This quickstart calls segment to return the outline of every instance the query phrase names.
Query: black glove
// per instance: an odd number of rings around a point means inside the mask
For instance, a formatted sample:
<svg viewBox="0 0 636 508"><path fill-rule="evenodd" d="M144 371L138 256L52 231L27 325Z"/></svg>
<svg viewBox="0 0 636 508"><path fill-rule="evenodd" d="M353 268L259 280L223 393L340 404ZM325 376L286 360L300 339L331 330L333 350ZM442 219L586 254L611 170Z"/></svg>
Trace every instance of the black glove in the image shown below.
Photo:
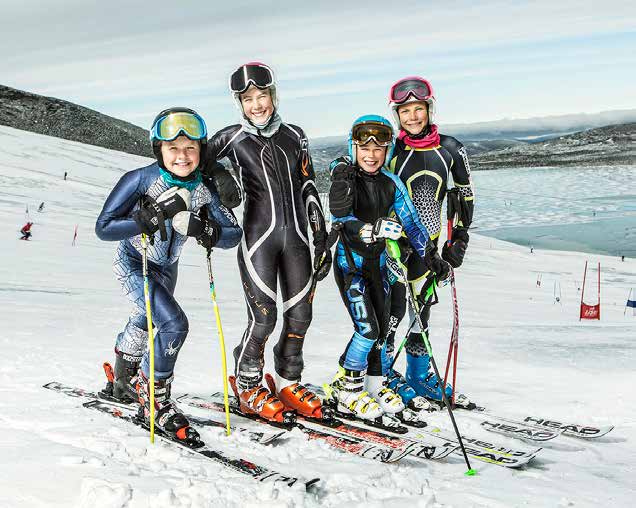
<svg viewBox="0 0 636 508"><path fill-rule="evenodd" d="M195 237L198 243L207 250L211 250L218 242L220 234L220 226L213 219L209 218L206 210L203 207L198 214L188 211L179 213L173 218L172 225L175 231L185 236Z"/></svg>
<svg viewBox="0 0 636 508"><path fill-rule="evenodd" d="M332 256L331 252L327 247L327 236L326 231L320 230L314 233L314 260L313 265L317 281L323 280L329 273L332 263Z"/></svg>
<svg viewBox="0 0 636 508"><path fill-rule="evenodd" d="M336 217L344 217L351 214L354 204L355 168L350 165L347 158L342 157L333 161L330 166L331 172L331 184L329 194L329 206L331 214Z"/></svg>
<svg viewBox="0 0 636 508"><path fill-rule="evenodd" d="M424 263L426 267L431 273L435 275L438 283L447 279L450 274L450 265L440 257L436 246L433 242L429 241L426 250L426 254L424 258Z"/></svg>
<svg viewBox="0 0 636 508"><path fill-rule="evenodd" d="M231 209L240 205L242 201L242 197L241 188L231 173L220 163L216 161L210 161L204 166L203 173L210 182L211 182L218 194L222 204L226 207Z"/></svg>
<svg viewBox="0 0 636 508"><path fill-rule="evenodd" d="M467 231L465 228L457 227L453 229L451 237L451 244L445 243L442 249L442 258L448 262L453 268L457 268L461 266L467 249L467 245L469 240L469 236Z"/></svg>
<svg viewBox="0 0 636 508"><path fill-rule="evenodd" d="M151 237L157 230L161 229L161 240L165 241L167 238L165 231L164 220L173 218L177 213L188 210L190 202L190 193L187 189L174 186L164 192L155 200L145 195L144 200L138 211L133 212L132 216L142 232Z"/></svg>

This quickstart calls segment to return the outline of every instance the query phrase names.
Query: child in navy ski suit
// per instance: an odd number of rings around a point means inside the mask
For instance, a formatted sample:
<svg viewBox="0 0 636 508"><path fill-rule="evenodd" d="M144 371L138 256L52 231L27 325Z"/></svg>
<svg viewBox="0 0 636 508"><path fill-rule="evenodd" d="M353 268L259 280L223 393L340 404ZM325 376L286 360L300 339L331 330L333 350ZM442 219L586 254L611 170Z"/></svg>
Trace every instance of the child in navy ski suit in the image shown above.
<svg viewBox="0 0 636 508"><path fill-rule="evenodd" d="M114 270L126 295L133 304L133 311L122 332L118 335L115 346L116 358L112 396L125 401L139 399L148 413L149 352L147 348L148 334L142 267L142 233L149 239L147 249L149 290L152 321L155 330L154 347L156 425L181 439L199 438L191 428L186 433L189 423L170 398L170 386L177 357L188 333L188 319L174 297L180 252L190 235L209 251L215 246L226 249L236 246L240 240L242 231L231 211L222 205L216 190L204 184L199 170L207 136L205 124L199 115L187 108L174 108L159 113L153 124L151 139L157 162L125 174L110 193L96 222L96 234L102 240L119 241L114 262Z"/></svg>

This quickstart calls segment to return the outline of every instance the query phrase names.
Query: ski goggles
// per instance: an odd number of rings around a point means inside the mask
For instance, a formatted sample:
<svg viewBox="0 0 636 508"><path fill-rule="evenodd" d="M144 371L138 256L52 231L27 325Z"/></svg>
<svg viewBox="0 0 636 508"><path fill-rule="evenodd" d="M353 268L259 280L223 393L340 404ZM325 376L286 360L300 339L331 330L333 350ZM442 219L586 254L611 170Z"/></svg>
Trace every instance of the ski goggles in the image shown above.
<svg viewBox="0 0 636 508"><path fill-rule="evenodd" d="M245 92L250 85L263 89L269 87L274 84L274 76L272 70L264 64L255 62L244 65L238 68L230 77L230 88L231 92L236 94Z"/></svg>
<svg viewBox="0 0 636 508"><path fill-rule="evenodd" d="M172 141L182 134L187 136L190 140L199 140L207 138L207 129L204 121L197 113L183 112L172 112L161 118L154 124L151 134L151 138L162 141Z"/></svg>
<svg viewBox="0 0 636 508"><path fill-rule="evenodd" d="M391 87L389 97L390 102L399 103L405 102L410 96L412 96L419 100L425 101L429 99L433 96L432 88L428 82L422 78L416 77L411 77L400 80Z"/></svg>
<svg viewBox="0 0 636 508"><path fill-rule="evenodd" d="M364 145L371 141L373 141L380 146L388 146L392 144L393 140L393 131L390 126L379 123L369 122L353 126L351 133L351 138L353 143L359 145Z"/></svg>

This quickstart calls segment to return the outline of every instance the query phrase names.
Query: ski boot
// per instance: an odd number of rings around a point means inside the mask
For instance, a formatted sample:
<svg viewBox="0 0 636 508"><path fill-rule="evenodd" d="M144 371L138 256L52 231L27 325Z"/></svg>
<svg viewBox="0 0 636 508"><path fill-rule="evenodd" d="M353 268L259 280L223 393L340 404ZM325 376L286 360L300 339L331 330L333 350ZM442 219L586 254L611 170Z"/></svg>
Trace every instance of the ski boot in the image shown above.
<svg viewBox="0 0 636 508"><path fill-rule="evenodd" d="M365 388L369 393L380 405L385 413L390 414L394 414L402 412L406 407L400 396L392 389L384 384L385 378L382 376L371 376L367 375L365 379Z"/></svg>
<svg viewBox="0 0 636 508"><path fill-rule="evenodd" d="M426 412L432 412L438 409L437 405L432 404L425 398L418 395L413 388L409 385L404 377L398 372L393 369L388 371L386 378L387 380L387 385L401 397L407 408L417 413Z"/></svg>
<svg viewBox="0 0 636 508"><path fill-rule="evenodd" d="M292 425L295 421L295 416L294 412L285 410L285 405L274 395L260 383L255 386L245 388L235 376L230 376L229 379L230 384L239 402L240 409L243 414L256 416L269 421L286 425Z"/></svg>
<svg viewBox="0 0 636 508"><path fill-rule="evenodd" d="M438 402L442 401L442 391L440 385L440 381L432 370L429 372L430 359L429 355L425 354L417 357L407 353L407 366L405 378L407 382L415 391L419 395ZM452 395L452 386L447 383L445 393L449 400Z"/></svg>
<svg viewBox="0 0 636 508"><path fill-rule="evenodd" d="M136 387L137 379L137 373L141 361L141 357L133 357L115 350L116 357L114 369L107 361L102 365L107 378L107 384L99 393L100 397L126 404L137 402L138 399Z"/></svg>
<svg viewBox="0 0 636 508"><path fill-rule="evenodd" d="M378 402L364 390L364 383L365 371L351 371L340 367L332 382L323 386L326 396L326 402L334 408L337 416L353 420L357 420L374 427L399 433L405 433L409 430L400 425L400 421L392 415L386 414Z"/></svg>
<svg viewBox="0 0 636 508"><path fill-rule="evenodd" d="M333 420L333 412L327 408L322 406L322 402L318 396L298 381L290 381L277 374L275 379L270 373L265 375L266 383L271 393L276 394L287 410L294 410L299 414L310 419L323 420Z"/></svg>
<svg viewBox="0 0 636 508"><path fill-rule="evenodd" d="M175 402L170 398L173 375L171 378L155 380L154 384L155 428L168 437L194 448L204 446L198 432L190 426L189 420L178 408ZM137 377L137 393L140 406L138 416L148 427L150 420L150 405L149 382L140 368Z"/></svg>

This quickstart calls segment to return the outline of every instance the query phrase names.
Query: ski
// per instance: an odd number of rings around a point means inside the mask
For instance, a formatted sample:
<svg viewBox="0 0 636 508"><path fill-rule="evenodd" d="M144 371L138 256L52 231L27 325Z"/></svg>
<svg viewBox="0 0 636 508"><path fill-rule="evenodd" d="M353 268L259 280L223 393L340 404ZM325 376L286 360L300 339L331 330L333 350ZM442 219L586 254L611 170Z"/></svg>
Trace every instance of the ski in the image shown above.
<svg viewBox="0 0 636 508"><path fill-rule="evenodd" d="M459 444L449 444L445 446L432 446L423 439L417 440L409 439L371 429L364 428L342 422L335 425L330 422L322 422L316 419L305 419L302 415L298 415L298 420L303 422L303 426L318 432L320 427L354 440L373 444L386 449L392 449L396 451L409 450L409 458L433 460L443 459L459 448ZM214 410L220 410L223 406L223 394L216 393L208 398L185 396L180 397L176 400L182 403L196 407ZM230 407L238 411L236 399L232 397ZM256 420L266 424L270 422L268 422L259 418ZM241 416L251 417L240 412Z"/></svg>
<svg viewBox="0 0 636 508"><path fill-rule="evenodd" d="M501 419L497 417L494 419L502 421L483 420L480 425L486 430L493 432L503 434L515 438L536 441L547 441L555 438L561 435L562 431L556 431L546 428L541 428L529 425L525 425L513 421Z"/></svg>
<svg viewBox="0 0 636 508"><path fill-rule="evenodd" d="M233 458L219 451L204 445L196 448L183 443L163 433L159 429L155 429L155 437L169 444L173 444L194 454L202 456L248 476L260 482L266 483L275 482L291 487L297 484L303 484L307 490L317 482L318 478L308 480L284 475L241 458ZM83 404L84 407L104 413L121 420L128 422L148 431L146 423L142 420L138 419L134 408L112 403L104 400L94 399Z"/></svg>
<svg viewBox="0 0 636 508"><path fill-rule="evenodd" d="M517 450L497 445L483 440L462 435L462 437L467 454L472 458L484 462L508 468L517 468L523 466L535 458L542 448L538 448L529 451ZM454 437L445 436L440 433L431 431L422 431L413 437L419 438L436 439L440 441L440 446L448 445L449 446L455 445L454 454L461 455L459 444Z"/></svg>
<svg viewBox="0 0 636 508"><path fill-rule="evenodd" d="M404 446L390 448L367 442L366 440L353 436L339 436L305 425L314 423L319 424L317 419L309 419L302 424L297 422L292 428L297 428L311 440L320 440L341 451L377 461L388 463L396 462L408 455L420 453L424 455L424 451L414 443L408 443ZM186 394L175 399L180 403L199 408L222 412L224 408L222 394L215 394L211 400L190 396ZM250 419L262 424L279 426L276 422L271 422L255 415L245 414L240 410L235 397L230 397L230 411L235 415ZM329 422L326 426L332 429L333 422Z"/></svg>
<svg viewBox="0 0 636 508"><path fill-rule="evenodd" d="M120 407L136 409L139 405L135 404L126 404L110 397L105 396L99 392L95 393L82 388L65 385L58 382L49 382L42 387L62 393L69 396L79 398L90 398L103 401ZM284 430L276 432L254 432L249 429L240 427L230 427L232 432L236 432L247 435L251 441L264 445L270 444L286 434ZM190 414L186 414L190 422L201 427L209 427L226 428L226 423L208 419L204 419Z"/></svg>
<svg viewBox="0 0 636 508"><path fill-rule="evenodd" d="M485 407L476 405L471 402L471 407L463 407L457 404L456 408L475 414L481 414L516 426L521 428L531 426L529 427L542 428L554 432L559 435L585 439L591 439L603 437L614 429L613 425L599 426L577 423L569 423L558 420L539 417L533 415L518 417L505 416L489 410ZM438 401L432 401L438 403Z"/></svg>
<svg viewBox="0 0 636 508"><path fill-rule="evenodd" d="M517 418L502 417L495 413L485 410L485 408L478 407L475 411L497 419L521 426L524 425L551 431L561 435L578 438L587 439L592 439L604 436L614 429L613 425L602 426L598 427L591 425L576 423L568 423L557 420L543 418L535 416L528 416Z"/></svg>

